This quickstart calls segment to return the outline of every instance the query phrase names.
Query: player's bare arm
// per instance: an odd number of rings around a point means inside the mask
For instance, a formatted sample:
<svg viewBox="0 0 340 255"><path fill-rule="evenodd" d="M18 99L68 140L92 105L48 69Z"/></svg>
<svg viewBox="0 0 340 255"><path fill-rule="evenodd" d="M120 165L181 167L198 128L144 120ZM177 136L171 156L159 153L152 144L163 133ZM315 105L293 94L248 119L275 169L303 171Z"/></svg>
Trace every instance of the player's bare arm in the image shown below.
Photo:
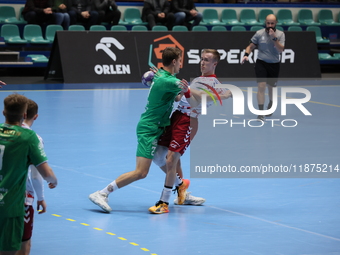
<svg viewBox="0 0 340 255"><path fill-rule="evenodd" d="M0 87L1 89L3 85L8 85L6 83L0 80Z"/></svg>

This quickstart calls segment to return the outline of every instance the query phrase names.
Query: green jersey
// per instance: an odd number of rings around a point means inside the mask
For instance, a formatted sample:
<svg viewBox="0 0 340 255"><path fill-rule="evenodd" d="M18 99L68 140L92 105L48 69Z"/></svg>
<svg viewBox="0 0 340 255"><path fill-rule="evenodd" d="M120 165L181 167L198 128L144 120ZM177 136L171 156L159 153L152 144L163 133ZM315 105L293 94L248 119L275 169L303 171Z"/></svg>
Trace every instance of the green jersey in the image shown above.
<svg viewBox="0 0 340 255"><path fill-rule="evenodd" d="M33 130L26 129L19 126L6 124L0 124L0 217L18 217L24 215L24 202L26 186L26 181L28 170L28 166L31 164L37 166L46 161L48 161L42 145L36 134Z"/></svg>
<svg viewBox="0 0 340 255"><path fill-rule="evenodd" d="M155 76L149 92L147 105L145 111L141 116L140 123L144 123L148 125L155 125L159 127L164 127L169 125L170 121L169 117L172 111L172 109L175 98L181 90L178 85L180 81L175 76L168 72L163 69L160 69Z"/></svg>

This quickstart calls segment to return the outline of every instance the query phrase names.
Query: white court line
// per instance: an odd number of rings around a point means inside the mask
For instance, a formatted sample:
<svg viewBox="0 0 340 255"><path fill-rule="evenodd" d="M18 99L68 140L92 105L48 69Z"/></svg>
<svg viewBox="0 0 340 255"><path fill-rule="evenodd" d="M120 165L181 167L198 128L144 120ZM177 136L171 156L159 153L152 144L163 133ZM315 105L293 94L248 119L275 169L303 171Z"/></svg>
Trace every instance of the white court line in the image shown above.
<svg viewBox="0 0 340 255"><path fill-rule="evenodd" d="M227 212L238 215L253 219L261 221L275 225L296 230L307 233L323 237L337 241L340 241L340 238L337 238L325 235L310 231L295 227L267 220L253 216L225 209L220 208L213 206L205 205L205 206L218 210Z"/></svg>
<svg viewBox="0 0 340 255"><path fill-rule="evenodd" d="M112 182L113 180L114 179L105 178L95 175L85 173L69 168L59 166L55 165L49 164L52 168L57 168L68 171L80 174L94 178L100 179L103 180L107 180L108 182ZM160 192L144 188L131 184L127 185L138 189L139 189L147 191L154 193L160 194Z"/></svg>
<svg viewBox="0 0 340 255"><path fill-rule="evenodd" d="M267 220L253 216L246 214L228 210L213 206L209 205L204 205L207 207L218 210L227 212L238 215L257 220L271 224L283 227L288 228L307 233L314 235L320 236L325 238L334 240L336 241L340 241L340 238L337 238L325 235L310 231L295 227L290 226L272 221ZM54 165L50 165L51 167L55 167L60 169L77 173L87 176L99 179L105 180L112 181L112 179L105 178L94 175L84 173L76 170L58 166ZM139 189L159 194L161 192L157 191L156 191L130 184L129 186Z"/></svg>

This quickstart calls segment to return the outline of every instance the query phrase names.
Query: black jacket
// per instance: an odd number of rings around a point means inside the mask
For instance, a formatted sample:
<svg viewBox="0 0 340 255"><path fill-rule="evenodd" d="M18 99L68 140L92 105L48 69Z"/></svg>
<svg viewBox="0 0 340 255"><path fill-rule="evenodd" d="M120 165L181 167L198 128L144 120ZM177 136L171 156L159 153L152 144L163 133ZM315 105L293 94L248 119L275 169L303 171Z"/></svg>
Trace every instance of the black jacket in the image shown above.
<svg viewBox="0 0 340 255"><path fill-rule="evenodd" d="M24 8L22 12L23 15L28 12L30 11L34 11L38 13L44 12L43 11L43 9L48 8L52 8L52 0L27 0Z"/></svg>
<svg viewBox="0 0 340 255"><path fill-rule="evenodd" d="M172 11L175 13L180 12L184 12L188 15L190 15L190 11L193 9L195 9L195 5L193 0L172 0L171 3Z"/></svg>
<svg viewBox="0 0 340 255"><path fill-rule="evenodd" d="M97 11L107 11L110 7L110 5L113 11L114 11L118 9L118 7L115 1L113 0L93 0L94 6Z"/></svg>
<svg viewBox="0 0 340 255"><path fill-rule="evenodd" d="M161 12L165 13L166 16L170 11L170 4L168 0L159 0L161 11L156 11L155 5L154 4L154 0L145 0L144 2L144 6L142 12L142 20L145 21L146 21L146 17L150 14L154 14L152 15L156 16Z"/></svg>

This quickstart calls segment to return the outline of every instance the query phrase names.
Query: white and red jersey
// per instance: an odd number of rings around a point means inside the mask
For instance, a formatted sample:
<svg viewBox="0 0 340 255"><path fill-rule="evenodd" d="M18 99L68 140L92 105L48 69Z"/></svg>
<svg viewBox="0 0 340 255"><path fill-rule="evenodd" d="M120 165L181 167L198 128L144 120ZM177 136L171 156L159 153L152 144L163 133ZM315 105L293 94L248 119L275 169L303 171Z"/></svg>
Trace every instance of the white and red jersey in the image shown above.
<svg viewBox="0 0 340 255"><path fill-rule="evenodd" d="M40 201L44 200L43 183L43 179L36 168L32 165L30 165L28 171L28 173L26 183L26 190L25 205L31 205L33 204L34 196L34 191L35 191L37 195L38 201ZM23 123L22 122L22 127L27 129L31 129L27 124ZM37 133L37 136L41 144L43 144L43 140Z"/></svg>
<svg viewBox="0 0 340 255"><path fill-rule="evenodd" d="M213 95L214 93L215 92L211 90L211 88L215 89L215 91L219 94L224 94L226 91L226 89L220 88L216 88L216 84L221 84L216 77L216 75L211 75L207 76L201 76L196 78L191 82L190 87L191 91L193 89L199 90L203 89L205 90L209 90ZM197 118L201 113L201 104L198 105L193 108L190 107L190 102L183 96L177 108L176 109L189 116ZM215 103L212 101L208 101L207 103L207 107L209 107Z"/></svg>

